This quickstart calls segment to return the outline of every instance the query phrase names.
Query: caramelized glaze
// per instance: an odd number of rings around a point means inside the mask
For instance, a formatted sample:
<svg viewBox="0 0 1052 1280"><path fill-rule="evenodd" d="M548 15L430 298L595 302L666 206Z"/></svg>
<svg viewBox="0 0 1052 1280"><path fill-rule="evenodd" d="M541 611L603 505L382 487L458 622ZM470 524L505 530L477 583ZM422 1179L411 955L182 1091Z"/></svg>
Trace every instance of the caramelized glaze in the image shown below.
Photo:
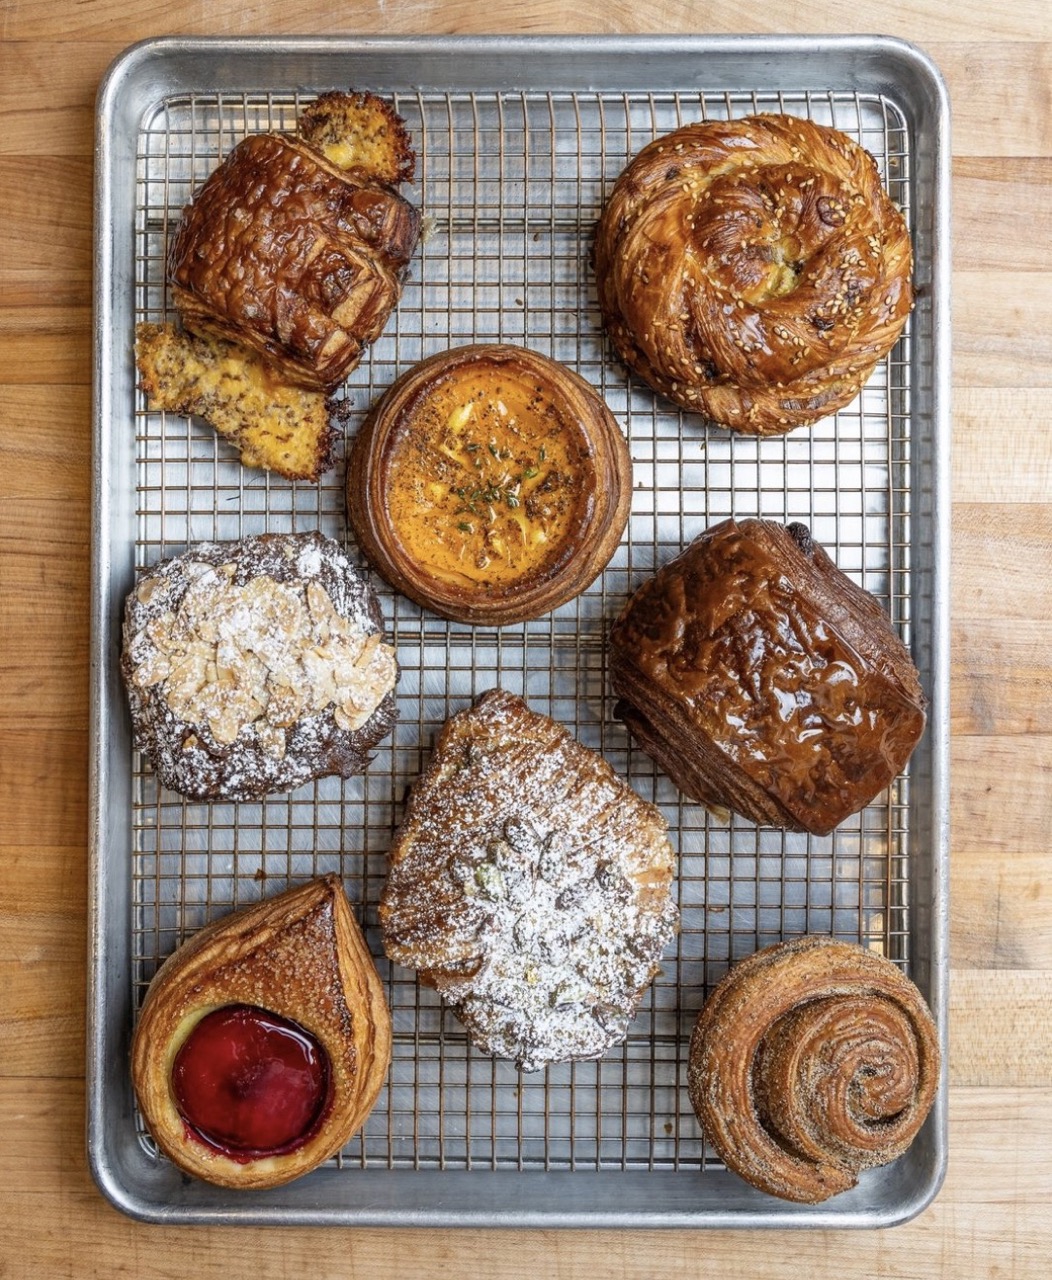
<svg viewBox="0 0 1052 1280"><path fill-rule="evenodd" d="M395 191L362 167L344 171L307 142L289 135L263 134L246 137L226 157L185 208L170 249L169 268L175 304L188 330L237 342L258 352L290 382L319 390L332 390L358 361L365 346L375 340L400 297L403 276L418 239L421 215Z"/></svg>
<svg viewBox="0 0 1052 1280"><path fill-rule="evenodd" d="M637 591L611 632L613 686L623 700L616 712L686 794L707 803L726 806L760 822L823 834L870 801L903 768L923 730L925 703L911 658L875 601L840 572L800 524L787 529L769 522L749 520L715 525Z"/></svg>

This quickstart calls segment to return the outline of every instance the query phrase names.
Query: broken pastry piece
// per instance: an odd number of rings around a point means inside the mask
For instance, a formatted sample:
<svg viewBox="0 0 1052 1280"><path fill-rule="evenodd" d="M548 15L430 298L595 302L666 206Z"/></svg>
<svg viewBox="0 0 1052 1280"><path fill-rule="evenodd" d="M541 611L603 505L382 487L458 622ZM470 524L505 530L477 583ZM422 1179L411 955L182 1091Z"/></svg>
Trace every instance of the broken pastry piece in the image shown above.
<svg viewBox="0 0 1052 1280"><path fill-rule="evenodd" d="M406 815L390 853L390 870L379 911L386 955L396 963L419 970L420 981L436 989L452 1006L480 1051L515 1060L522 1071L534 1071L554 1062L597 1058L621 1041L677 927L678 912L672 892L674 857L661 812L630 789L602 758L548 717L534 712L520 698L495 688L445 723L428 769L413 787Z"/></svg>
<svg viewBox="0 0 1052 1280"><path fill-rule="evenodd" d="M194 800L252 801L326 775L348 777L363 771L372 747L390 732L396 717L394 687L399 672L393 648L383 642L381 609L374 592L332 539L314 533L249 537L237 543L201 544L145 572L125 602L122 669L128 692L136 746L150 759L163 785Z"/></svg>
<svg viewBox="0 0 1052 1280"><path fill-rule="evenodd" d="M238 445L246 465L265 466L291 478L315 478L331 461L324 400L356 365L367 346L378 337L400 297L409 261L419 239L420 213L394 189L414 176L415 158L404 123L386 102L368 93L330 93L304 111L299 134L250 134L229 153L185 207L169 249L168 268L174 303L185 331L203 341L195 344L172 331L140 326L136 336L139 368L152 408L180 404L199 414ZM305 438L291 446L283 434L292 427ZM157 361L164 355L164 383L158 377Z"/></svg>
<svg viewBox="0 0 1052 1280"><path fill-rule="evenodd" d="M142 386L154 410L200 416L237 449L243 465L271 471L288 479L315 481L330 467L335 436L324 394L283 382L258 355L225 340L180 332L170 325L139 324L136 330L136 359Z"/></svg>
<svg viewBox="0 0 1052 1280"><path fill-rule="evenodd" d="M132 1042L132 1078L143 1119L164 1154L185 1172L224 1188L259 1189L281 1185L306 1173L339 1151L364 1123L383 1085L390 1059L391 1023L379 976L338 877L330 874L210 923L167 959L152 980Z"/></svg>

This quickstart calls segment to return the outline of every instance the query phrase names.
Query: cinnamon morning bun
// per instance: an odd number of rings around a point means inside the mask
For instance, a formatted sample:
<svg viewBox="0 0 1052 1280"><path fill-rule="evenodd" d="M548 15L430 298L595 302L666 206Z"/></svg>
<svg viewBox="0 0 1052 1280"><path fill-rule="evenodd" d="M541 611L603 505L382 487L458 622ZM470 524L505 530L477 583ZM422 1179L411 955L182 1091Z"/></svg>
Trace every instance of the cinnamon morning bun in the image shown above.
<svg viewBox="0 0 1052 1280"><path fill-rule="evenodd" d="M926 1119L938 1087L941 1057L936 1025L920 991L892 962L861 947L813 935L766 948L733 968L712 993L698 1017L690 1047L688 1082L691 1101L705 1134L727 1166L758 1189L791 1201L816 1204L855 1185L859 1171L893 1161L906 1151Z"/></svg>
<svg viewBox="0 0 1052 1280"><path fill-rule="evenodd" d="M187 1173L224 1187L254 1189L276 1186L304 1174L340 1150L366 1119L384 1082L390 1057L391 1025L381 982L338 878L332 874L210 923L165 961L151 983L132 1041L132 1077L142 1116L163 1153Z"/></svg>
<svg viewBox="0 0 1052 1280"><path fill-rule="evenodd" d="M910 241L905 219L884 191L874 158L840 131L789 115L759 115L736 120L692 123L647 145L621 174L600 219L594 246L600 308L606 328L622 361L656 391L722 425L751 434L778 434L830 414L850 401L897 339L912 306Z"/></svg>
<svg viewBox="0 0 1052 1280"><path fill-rule="evenodd" d="M612 685L620 700L614 712L686 795L705 804L729 808L756 822L823 835L871 801L904 768L924 729L926 703L911 656L875 599L841 572L804 527L751 519L723 522L709 529L638 589L614 624L610 637Z"/></svg>
<svg viewBox="0 0 1052 1280"><path fill-rule="evenodd" d="M445 617L471 623L502 625L537 617L580 594L605 567L625 531L631 499L631 457L620 427L596 391L572 370L530 349L507 345L476 345L452 349L429 358L406 372L372 409L355 440L347 471L348 512L361 547L379 573L405 595Z"/></svg>

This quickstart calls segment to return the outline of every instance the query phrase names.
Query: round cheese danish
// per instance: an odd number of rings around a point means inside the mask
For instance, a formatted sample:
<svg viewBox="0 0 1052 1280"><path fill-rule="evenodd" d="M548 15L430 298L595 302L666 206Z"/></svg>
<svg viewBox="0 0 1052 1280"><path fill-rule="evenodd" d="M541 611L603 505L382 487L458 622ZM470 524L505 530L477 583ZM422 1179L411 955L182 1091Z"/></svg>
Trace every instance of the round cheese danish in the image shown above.
<svg viewBox="0 0 1052 1280"><path fill-rule="evenodd" d="M361 547L379 573L402 593L435 612L461 622L503 625L537 617L580 594L605 567L625 531L631 498L631 461L626 440L610 411L592 387L568 368L528 349L505 345L476 345L443 352L408 370L374 407L355 440L348 467L348 512Z"/></svg>

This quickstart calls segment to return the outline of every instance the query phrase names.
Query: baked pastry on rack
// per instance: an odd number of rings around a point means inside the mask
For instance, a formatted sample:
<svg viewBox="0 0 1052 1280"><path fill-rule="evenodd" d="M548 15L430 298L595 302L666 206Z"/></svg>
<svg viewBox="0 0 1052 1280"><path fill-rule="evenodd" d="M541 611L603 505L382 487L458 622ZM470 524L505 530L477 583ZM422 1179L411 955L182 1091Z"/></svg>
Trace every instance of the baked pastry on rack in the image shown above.
<svg viewBox="0 0 1052 1280"><path fill-rule="evenodd" d="M775 114L689 124L647 145L621 174L599 220L594 253L600 308L607 331L622 361L657 392L717 423L750 434L779 434L832 413L851 401L899 336L912 306L912 252L906 221L884 190L873 156L838 130L792 116Z"/></svg>
<svg viewBox="0 0 1052 1280"><path fill-rule="evenodd" d="M152 981L133 1037L131 1065L134 1088L144 1120L162 1152L185 1172L226 1188L257 1189L280 1185L306 1173L339 1151L364 1123L384 1083L390 1058L391 1024L381 982L338 877L330 874L216 921L202 929L164 962Z"/></svg>
<svg viewBox="0 0 1052 1280"><path fill-rule="evenodd" d="M334 540L312 534L264 534L233 543L203 543L143 574L125 602L122 669L128 691L136 746L150 759L163 785L195 800L251 801L330 773L347 777L364 770L370 749L391 731L396 715L393 689L399 672L393 648L383 642L381 609L374 593Z"/></svg>
<svg viewBox="0 0 1052 1280"><path fill-rule="evenodd" d="M332 465L336 432L331 425L329 405L324 394L285 382L263 358L231 342L211 336L199 336L177 330L172 325L139 324L136 329L136 361L142 387L153 410L201 416L237 449L243 466L266 469L288 479L315 481Z"/></svg>
<svg viewBox="0 0 1052 1280"><path fill-rule="evenodd" d="M727 1166L761 1191L792 1201L817 1204L856 1185L859 1171L894 1161L907 1150L927 1118L939 1084L941 1055L936 1024L920 991L892 962L861 947L822 936L809 936L766 948L734 967L710 995L698 1017L690 1045L688 1083L692 1104L707 1137Z"/></svg>
<svg viewBox="0 0 1052 1280"><path fill-rule="evenodd" d="M401 592L442 616L471 624L503 625L537 617L577 596L603 570L619 543L630 513L632 462L621 428L594 389L570 369L529 349L504 344L457 347L429 358L403 374L374 407L356 436L347 472L348 513L360 545L377 571Z"/></svg>
<svg viewBox="0 0 1052 1280"><path fill-rule="evenodd" d="M156 366L159 334L139 328L139 369L154 408L198 412L242 448L242 460L296 478L315 478L328 462L330 440L318 425L325 398L357 363L366 347L379 336L398 300L420 229L420 213L396 191L398 184L413 179L415 157L405 125L389 104L369 93L325 94L301 113L296 134L250 134L231 151L186 205L169 249L168 270L175 305L186 333L162 329L167 372L161 377ZM317 442L316 457L291 464L286 432L300 421L302 435ZM267 410L267 391L282 383L281 404Z"/></svg>
<svg viewBox="0 0 1052 1280"><path fill-rule="evenodd" d="M615 622L610 635L610 680L620 699L614 712L686 796L705 804L731 809L758 823L823 835L867 804L903 770L924 729L926 702L912 658L874 598L840 571L803 526L751 519L712 526L639 588Z"/></svg>
<svg viewBox="0 0 1052 1280"><path fill-rule="evenodd" d="M671 890L674 857L662 815L619 780L607 763L548 717L532 712L521 698L493 689L445 723L428 768L412 789L405 818L391 849L389 875L380 908L385 951L394 962L418 970L421 981L439 991L452 1006L480 1050L517 1061L520 1070L531 1071L562 1060L597 1058L625 1038L630 1020L677 926L678 912Z"/></svg>

